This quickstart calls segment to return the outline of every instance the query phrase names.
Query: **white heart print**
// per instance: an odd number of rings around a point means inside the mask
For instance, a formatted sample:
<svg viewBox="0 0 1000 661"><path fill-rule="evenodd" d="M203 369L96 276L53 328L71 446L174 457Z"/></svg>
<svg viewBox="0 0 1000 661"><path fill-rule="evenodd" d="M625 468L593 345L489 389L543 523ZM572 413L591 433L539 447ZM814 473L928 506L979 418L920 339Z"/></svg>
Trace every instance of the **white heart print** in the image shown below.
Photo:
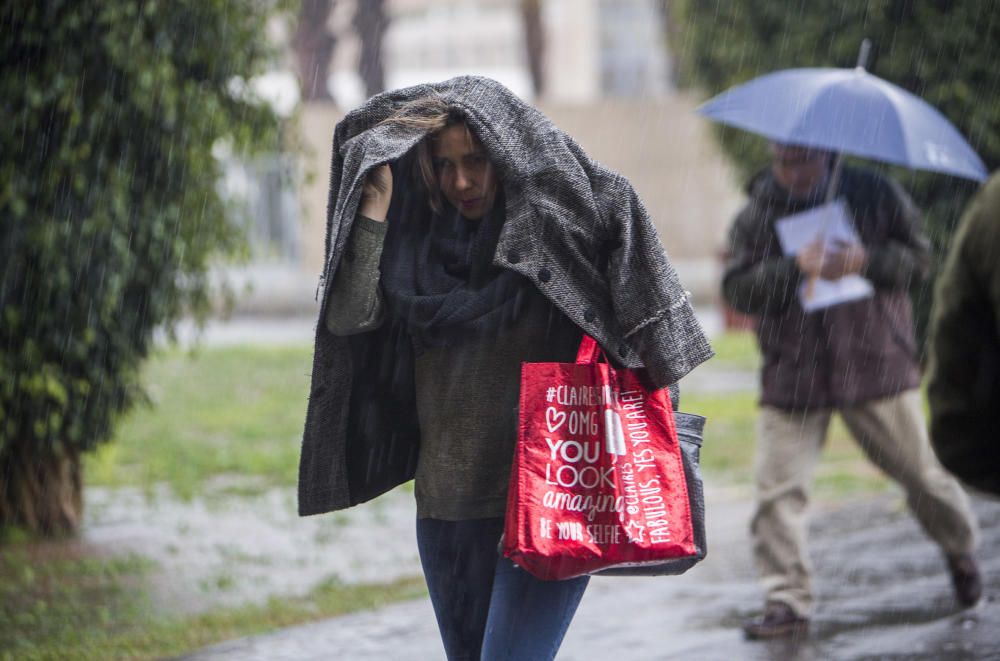
<svg viewBox="0 0 1000 661"><path fill-rule="evenodd" d="M548 407L546 411L546 422L549 432L553 433L561 427L565 423L567 415L565 412L560 412L554 407Z"/></svg>

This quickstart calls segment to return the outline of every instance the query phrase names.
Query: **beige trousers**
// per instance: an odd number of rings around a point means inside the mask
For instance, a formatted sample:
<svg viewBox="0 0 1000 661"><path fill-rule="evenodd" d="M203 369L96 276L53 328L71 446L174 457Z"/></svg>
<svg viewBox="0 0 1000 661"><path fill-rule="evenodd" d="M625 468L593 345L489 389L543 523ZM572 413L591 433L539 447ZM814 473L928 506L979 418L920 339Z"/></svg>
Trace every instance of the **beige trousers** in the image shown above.
<svg viewBox="0 0 1000 661"><path fill-rule="evenodd" d="M751 522L754 558L769 600L787 603L801 616L808 616L813 608L812 570L806 549L807 509L812 481L832 415L830 410L791 412L762 406L758 422L755 465L756 485L756 509ZM955 480L939 464L930 447L918 390L910 390L899 395L838 410L851 433L870 460L904 488L910 508L926 532L941 548L946 555L971 552L976 544L977 529L966 494Z"/></svg>

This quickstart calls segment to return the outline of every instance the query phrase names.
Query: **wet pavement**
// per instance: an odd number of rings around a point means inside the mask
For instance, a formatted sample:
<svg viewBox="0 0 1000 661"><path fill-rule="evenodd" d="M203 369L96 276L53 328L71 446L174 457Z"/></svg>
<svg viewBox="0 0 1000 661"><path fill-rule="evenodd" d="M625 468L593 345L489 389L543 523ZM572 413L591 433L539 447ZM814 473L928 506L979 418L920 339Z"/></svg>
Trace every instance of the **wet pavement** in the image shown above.
<svg viewBox="0 0 1000 661"><path fill-rule="evenodd" d="M761 597L751 566L747 528L749 500L713 490L709 484L709 558L683 576L655 578L593 578L558 658L565 661L616 658L634 660L674 659L737 660L776 659L798 661L837 659L1000 659L1000 501L974 498L974 507L983 528L980 558L986 581L985 599L974 609L962 611L956 607L940 555L902 506L902 498L896 494L815 507L810 544L817 573L818 607L808 634L798 639L764 642L745 641L738 624L759 609ZM260 660L292 659L411 660L443 659L430 602L421 599L213 646L184 658L189 661Z"/></svg>
<svg viewBox="0 0 1000 661"><path fill-rule="evenodd" d="M386 582L421 574L414 532L415 508L412 493L402 488L365 505L325 516L300 518L297 514L296 494L294 488L271 488L252 495L228 496L223 490L227 484L210 484L204 497L186 501L180 500L164 485L149 492L132 488L87 488L84 526L78 544L81 551L99 554L101 549L112 549L119 554L133 554L153 562L148 574L150 604L160 613L192 615L222 608L264 603L271 597L305 594L325 581L349 584Z"/></svg>

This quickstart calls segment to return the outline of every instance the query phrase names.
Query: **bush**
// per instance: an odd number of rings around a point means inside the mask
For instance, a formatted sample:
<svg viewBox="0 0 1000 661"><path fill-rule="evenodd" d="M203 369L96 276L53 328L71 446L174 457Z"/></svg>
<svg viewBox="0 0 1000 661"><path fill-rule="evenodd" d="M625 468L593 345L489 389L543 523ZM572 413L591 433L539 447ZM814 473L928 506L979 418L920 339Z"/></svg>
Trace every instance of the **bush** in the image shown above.
<svg viewBox="0 0 1000 661"><path fill-rule="evenodd" d="M148 352L154 328L170 324L187 311L202 315L208 307L207 269L211 256L240 246L240 236L228 222L216 186L220 166L212 151L222 141L247 149L274 145L278 120L265 104L255 103L240 83L263 71L273 54L265 40L265 23L278 8L267 0L106 0L84 3L67 0L40 0L36 2L4 2L0 11L0 92L6 125L0 135L0 466L0 524L17 524L44 531L73 529L79 517L79 454L108 439L116 416L137 399L137 369Z"/></svg>

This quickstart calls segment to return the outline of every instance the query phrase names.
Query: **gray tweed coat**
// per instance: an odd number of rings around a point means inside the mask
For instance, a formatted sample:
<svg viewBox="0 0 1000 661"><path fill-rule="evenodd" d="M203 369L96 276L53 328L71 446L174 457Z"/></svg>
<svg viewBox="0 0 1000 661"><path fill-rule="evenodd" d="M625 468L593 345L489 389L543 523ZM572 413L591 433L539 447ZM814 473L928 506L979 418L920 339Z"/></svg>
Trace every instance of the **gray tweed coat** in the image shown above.
<svg viewBox="0 0 1000 661"><path fill-rule="evenodd" d="M644 367L653 386L671 385L713 354L643 205L627 180L589 158L577 143L499 83L481 77L459 77L444 82L377 94L335 127L327 224L325 268L320 288L321 304L299 472L299 514L310 515L345 508L371 499L412 478L420 442L414 406L410 341L399 324L387 323L377 330L349 337L336 337L325 328L326 287L341 260L357 209L364 177L373 167L400 158L425 136L419 130L379 124L407 101L434 94L461 110L502 176L507 217L493 262L524 275L565 315L599 342L612 362L629 367Z"/></svg>

